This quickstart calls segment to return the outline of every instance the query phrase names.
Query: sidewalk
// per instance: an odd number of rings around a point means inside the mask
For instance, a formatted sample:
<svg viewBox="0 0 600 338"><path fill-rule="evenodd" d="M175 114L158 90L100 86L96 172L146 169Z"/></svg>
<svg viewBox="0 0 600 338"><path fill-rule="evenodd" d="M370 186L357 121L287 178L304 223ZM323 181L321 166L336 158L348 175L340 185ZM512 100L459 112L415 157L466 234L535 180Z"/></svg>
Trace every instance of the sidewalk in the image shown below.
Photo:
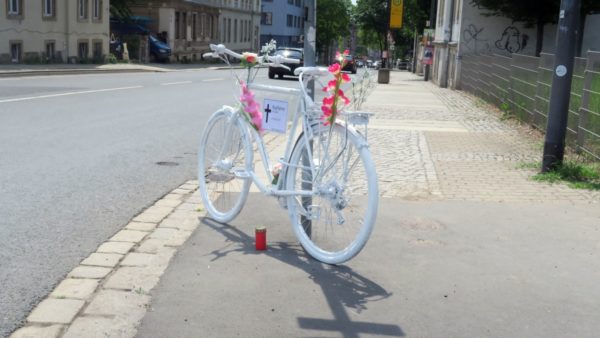
<svg viewBox="0 0 600 338"><path fill-rule="evenodd" d="M521 128L502 122L486 105L460 92L438 88L407 72L392 72L389 85L379 85L363 109L377 112L369 128L369 140L378 171L381 198L377 223L370 241L358 257L340 267L321 264L305 256L292 233L287 215L274 200L252 192L242 213L228 226L205 219L195 181L185 183L141 214L78 266L29 316L27 325L11 337L47 336L52 337L366 337L370 336L447 337L595 337L600 330L600 285L600 226L599 193L530 181L536 170L519 168L519 164L541 161L540 139ZM269 250L257 253L252 244L256 225L267 225Z"/></svg>
<svg viewBox="0 0 600 338"><path fill-rule="evenodd" d="M54 64L40 65L6 64L0 65L0 78L5 77L36 76L53 75L58 75L96 73L100 74L105 73L128 72L164 72L188 70L189 71L205 69L220 69L224 68L223 63L203 64L171 64L167 63L161 64L157 63L149 64L123 63L115 64Z"/></svg>

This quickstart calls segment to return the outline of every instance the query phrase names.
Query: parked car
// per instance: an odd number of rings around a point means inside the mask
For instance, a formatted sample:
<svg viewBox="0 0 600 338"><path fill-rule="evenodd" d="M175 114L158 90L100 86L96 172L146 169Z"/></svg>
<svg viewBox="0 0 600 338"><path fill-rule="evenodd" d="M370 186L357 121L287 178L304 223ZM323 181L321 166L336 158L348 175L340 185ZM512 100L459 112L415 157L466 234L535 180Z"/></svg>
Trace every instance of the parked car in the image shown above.
<svg viewBox="0 0 600 338"><path fill-rule="evenodd" d="M167 61L171 55L171 48L164 42L158 39L152 35L149 35L148 39L149 45L149 52L151 61L156 62L162 62Z"/></svg>
<svg viewBox="0 0 600 338"><path fill-rule="evenodd" d="M299 64L283 63L283 65L288 66L290 70L280 67L275 67L269 66L268 74L268 78L273 79L277 74L278 78L282 78L286 75L294 76L294 70L299 67L303 67L303 49L301 48L279 47L272 55L282 55L283 57L295 59L300 60Z"/></svg>
<svg viewBox="0 0 600 338"><path fill-rule="evenodd" d="M356 64L358 68L361 68L365 66L365 62L362 60L356 60Z"/></svg>
<svg viewBox="0 0 600 338"><path fill-rule="evenodd" d="M408 68L408 60L404 59L399 59L397 62L397 68L400 70L407 70Z"/></svg>
<svg viewBox="0 0 600 338"><path fill-rule="evenodd" d="M372 65L372 68L377 69L379 69L381 66L381 61L377 60L378 61L374 61Z"/></svg>
<svg viewBox="0 0 600 338"><path fill-rule="evenodd" d="M367 68L373 68L373 61L369 59L366 61L366 64Z"/></svg>

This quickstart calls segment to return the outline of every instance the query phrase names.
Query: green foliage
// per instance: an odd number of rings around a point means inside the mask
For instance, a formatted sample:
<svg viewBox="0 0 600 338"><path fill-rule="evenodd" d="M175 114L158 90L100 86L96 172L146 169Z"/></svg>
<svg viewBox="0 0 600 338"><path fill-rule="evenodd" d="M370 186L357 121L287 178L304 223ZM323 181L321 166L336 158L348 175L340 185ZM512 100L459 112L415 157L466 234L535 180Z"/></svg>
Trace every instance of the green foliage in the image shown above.
<svg viewBox="0 0 600 338"><path fill-rule="evenodd" d="M148 1L141 0L143 1L137 0L139 1L133 0L110 0L110 14L111 18L114 18L121 21L127 21L132 14L131 10L130 10L129 6L134 3L144 3Z"/></svg>
<svg viewBox="0 0 600 338"><path fill-rule="evenodd" d="M317 20L316 43L317 50L321 52L325 52L325 60L328 61L332 58L327 55L328 51L328 47L332 45L332 42L342 37L348 36L349 32L349 27L351 23L351 14L353 7L349 0L317 0Z"/></svg>
<svg viewBox="0 0 600 338"><path fill-rule="evenodd" d="M387 36L389 17L389 0L358 0L355 15L356 19L360 26L359 40L361 44L381 50L388 49L387 42ZM401 29L396 29L391 32L396 46L399 51L397 57L403 57L406 50L410 49L413 42L415 31L419 34L423 32L430 8L430 0L404 0L403 3L404 8L403 13L403 25Z"/></svg>
<svg viewBox="0 0 600 338"><path fill-rule="evenodd" d="M111 64L116 64L118 62L117 58L114 54L111 53L108 55L107 62Z"/></svg>
<svg viewBox="0 0 600 338"><path fill-rule="evenodd" d="M533 177L534 180L551 183L562 182L567 183L570 187L578 189L600 190L600 166L598 163L586 164L571 162L565 162L555 169L545 173L539 173Z"/></svg>

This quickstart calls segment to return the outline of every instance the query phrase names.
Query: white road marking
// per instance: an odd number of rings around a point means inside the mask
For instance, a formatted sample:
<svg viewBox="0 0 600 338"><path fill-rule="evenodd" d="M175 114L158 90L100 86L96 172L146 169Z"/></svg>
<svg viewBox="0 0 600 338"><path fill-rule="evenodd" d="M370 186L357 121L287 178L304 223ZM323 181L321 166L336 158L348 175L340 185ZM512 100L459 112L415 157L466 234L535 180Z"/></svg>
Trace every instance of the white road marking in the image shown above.
<svg viewBox="0 0 600 338"><path fill-rule="evenodd" d="M165 86L174 85L185 84L189 84L193 82L191 81L181 81L179 82L162 83L159 85Z"/></svg>
<svg viewBox="0 0 600 338"><path fill-rule="evenodd" d="M103 92L123 90L143 88L143 86L131 86L129 87L125 87L111 88L92 90L72 92L69 92L57 94L42 95L40 96L26 97L0 100L0 103L24 101L40 99L56 97L84 94Z"/></svg>
<svg viewBox="0 0 600 338"><path fill-rule="evenodd" d="M201 81L203 82L219 81L221 81L225 79L223 78L214 78L212 79L207 79Z"/></svg>

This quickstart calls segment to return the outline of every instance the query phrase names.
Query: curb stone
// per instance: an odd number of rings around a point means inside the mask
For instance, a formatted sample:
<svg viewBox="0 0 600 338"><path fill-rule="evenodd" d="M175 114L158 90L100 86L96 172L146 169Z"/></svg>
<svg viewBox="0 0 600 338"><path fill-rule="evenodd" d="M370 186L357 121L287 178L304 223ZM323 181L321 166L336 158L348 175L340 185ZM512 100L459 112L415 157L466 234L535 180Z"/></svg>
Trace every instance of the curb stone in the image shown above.
<svg viewBox="0 0 600 338"><path fill-rule="evenodd" d="M144 316L151 301L150 292L159 281L174 254L185 242L199 224L201 218L205 213L199 198L194 198L198 183L196 179L185 183L173 190L134 218L145 222L132 221L107 241L102 244L67 275L44 300L31 311L24 326L14 332L9 338L46 337L50 338L69 337L134 337L137 332L137 327Z"/></svg>

